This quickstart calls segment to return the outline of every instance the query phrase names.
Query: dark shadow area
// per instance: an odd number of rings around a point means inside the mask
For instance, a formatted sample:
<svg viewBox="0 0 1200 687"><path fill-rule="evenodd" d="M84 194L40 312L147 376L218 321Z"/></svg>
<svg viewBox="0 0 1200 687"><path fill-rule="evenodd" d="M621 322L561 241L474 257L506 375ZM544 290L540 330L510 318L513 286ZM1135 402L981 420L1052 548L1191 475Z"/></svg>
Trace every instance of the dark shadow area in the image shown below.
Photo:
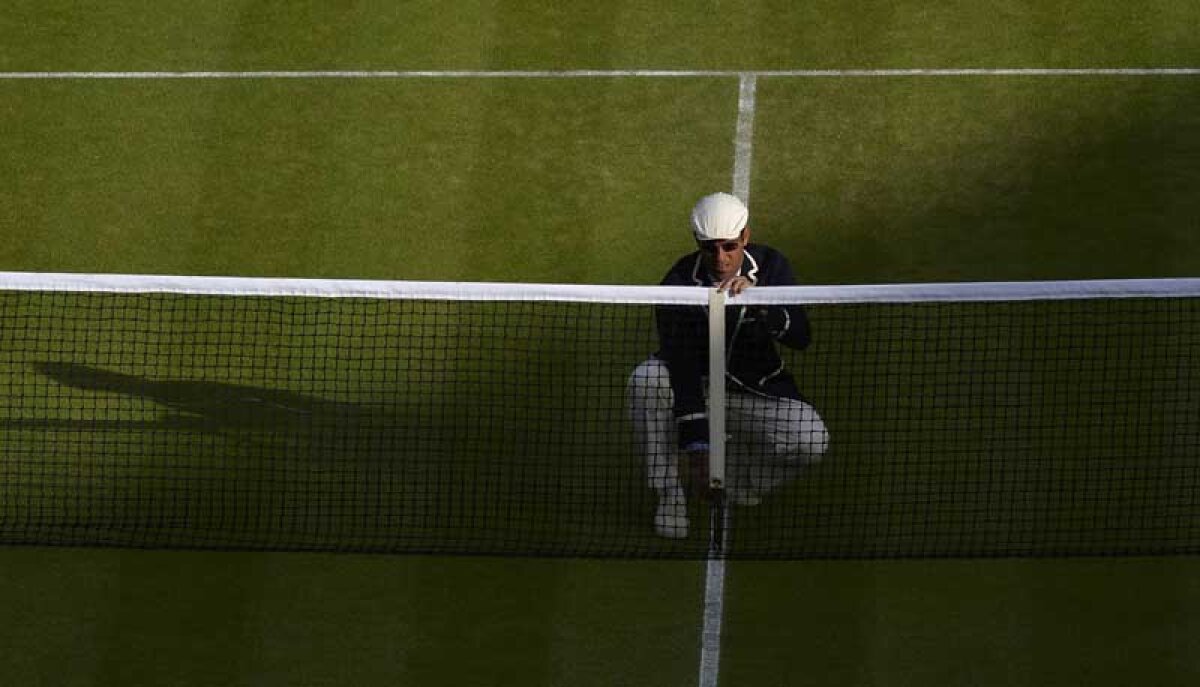
<svg viewBox="0 0 1200 687"><path fill-rule="evenodd" d="M651 506L623 434L608 442L588 444L587 408L565 408L566 403L491 397L481 385L408 398L401 382L394 397L363 403L333 401L310 394L222 382L150 378L81 363L56 361L31 364L43 378L21 387L23 417L0 418L0 455L7 482L0 484L0 503L15 504L0 516L0 543L158 548L492 554L608 557L641 550L654 557L695 558L703 553L703 541L671 542L657 539L648 525ZM538 425L512 420L532 411L546 413L545 421L568 426L562 442L547 442ZM319 382L341 393L367 393L344 379Z"/></svg>
<svg viewBox="0 0 1200 687"><path fill-rule="evenodd" d="M112 393L154 402L171 412L157 421L82 419L5 420L0 426L29 428L74 427L97 428L108 425L125 428L146 427L205 430L228 429L267 429L290 430L314 426L354 426L367 417L368 411L354 404L332 401L295 392L216 382L175 380L158 381L71 362L46 362L34 364L37 371L62 385L82 390Z"/></svg>

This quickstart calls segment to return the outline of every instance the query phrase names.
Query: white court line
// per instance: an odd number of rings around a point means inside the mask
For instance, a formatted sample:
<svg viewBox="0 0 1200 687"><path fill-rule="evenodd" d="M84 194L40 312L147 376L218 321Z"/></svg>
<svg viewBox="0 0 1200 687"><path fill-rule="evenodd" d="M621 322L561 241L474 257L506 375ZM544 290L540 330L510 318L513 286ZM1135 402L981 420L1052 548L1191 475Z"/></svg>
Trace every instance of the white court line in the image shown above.
<svg viewBox="0 0 1200 687"><path fill-rule="evenodd" d="M705 602L703 616L701 660L699 674L699 687L717 687L719 680L721 638L724 613L723 609L725 574L725 560L717 558L710 558L707 563L705 593ZM726 528L730 525L728 518L725 523Z"/></svg>
<svg viewBox="0 0 1200 687"><path fill-rule="evenodd" d="M1058 76L1086 77L1123 76L1200 76L1200 67L1165 67L1161 68L990 68L900 69L806 69L784 70L656 70L652 69L608 70L270 70L244 71L24 71L0 72L0 80L155 80L286 79L453 79L616 78L703 78L707 77L742 78L886 78L909 77L1035 77Z"/></svg>
<svg viewBox="0 0 1200 687"><path fill-rule="evenodd" d="M733 179L733 194L749 205L750 175L753 139L753 126L756 103L756 89L757 77L751 73L740 77L739 86L738 113L735 140L735 153Z"/></svg>
<svg viewBox="0 0 1200 687"><path fill-rule="evenodd" d="M726 574L726 563L724 558L732 533L731 506L727 505L723 513L722 531L722 549L716 557L710 556L706 563L705 586L701 652L698 681L699 687L717 687L719 679L724 609L724 593ZM756 97L756 75L747 73L739 76L738 113L734 141L734 169L732 177L733 193L748 204L749 200L752 157L753 131Z"/></svg>

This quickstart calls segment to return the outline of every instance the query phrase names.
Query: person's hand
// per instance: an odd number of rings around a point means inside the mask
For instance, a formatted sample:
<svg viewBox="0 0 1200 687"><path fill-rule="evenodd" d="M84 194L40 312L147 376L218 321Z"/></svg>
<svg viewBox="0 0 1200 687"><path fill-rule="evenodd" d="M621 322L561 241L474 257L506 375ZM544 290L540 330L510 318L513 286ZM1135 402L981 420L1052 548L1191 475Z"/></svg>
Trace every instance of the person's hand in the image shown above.
<svg viewBox="0 0 1200 687"><path fill-rule="evenodd" d="M721 282L717 287L718 291L725 291L731 296L736 296L752 286L753 282L747 277L741 275L737 275Z"/></svg>
<svg viewBox="0 0 1200 687"><path fill-rule="evenodd" d="M747 307L745 320L753 322L764 331L766 335L778 339L787 328L789 320L786 312L783 308L759 305Z"/></svg>

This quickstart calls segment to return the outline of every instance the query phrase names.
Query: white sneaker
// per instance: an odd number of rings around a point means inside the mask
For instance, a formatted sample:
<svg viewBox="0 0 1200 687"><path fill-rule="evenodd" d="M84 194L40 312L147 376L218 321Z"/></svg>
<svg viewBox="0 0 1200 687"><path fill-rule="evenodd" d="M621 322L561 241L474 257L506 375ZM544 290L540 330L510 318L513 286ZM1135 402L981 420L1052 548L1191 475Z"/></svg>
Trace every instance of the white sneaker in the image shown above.
<svg viewBox="0 0 1200 687"><path fill-rule="evenodd" d="M689 523L687 513L687 505L685 497L681 492L660 497L654 518L655 533L662 538L681 539L688 537Z"/></svg>

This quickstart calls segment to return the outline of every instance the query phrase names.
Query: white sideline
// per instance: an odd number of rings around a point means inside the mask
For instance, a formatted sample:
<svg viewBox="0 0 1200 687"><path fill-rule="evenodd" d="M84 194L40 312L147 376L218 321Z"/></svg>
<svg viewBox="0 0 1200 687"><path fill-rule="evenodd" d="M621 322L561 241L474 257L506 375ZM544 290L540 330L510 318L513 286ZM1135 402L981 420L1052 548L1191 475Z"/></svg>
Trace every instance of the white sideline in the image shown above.
<svg viewBox="0 0 1200 687"><path fill-rule="evenodd" d="M1131 68L955 68L736 70L681 70L659 69L596 70L592 69L566 70L261 70L239 71L192 70L182 71L22 71L0 72L0 80L159 80L176 79L189 80L248 79L406 79L571 78L709 78L713 77L742 78L747 76L759 78L886 78L909 77L1036 77L1059 76L1082 77L1133 76L1200 76L1200 67L1137 67Z"/></svg>
<svg viewBox="0 0 1200 687"><path fill-rule="evenodd" d="M410 299L479 301L544 301L663 305L707 305L708 289L700 287L668 286L459 282L429 282L370 280L57 273L0 271L0 291L49 291L127 293L169 293L203 295ZM932 283L774 287L749 290L731 300L732 305L908 303L962 301L1079 300L1101 298L1171 298L1200 296L1200 278L1167 278L1159 279Z"/></svg>

